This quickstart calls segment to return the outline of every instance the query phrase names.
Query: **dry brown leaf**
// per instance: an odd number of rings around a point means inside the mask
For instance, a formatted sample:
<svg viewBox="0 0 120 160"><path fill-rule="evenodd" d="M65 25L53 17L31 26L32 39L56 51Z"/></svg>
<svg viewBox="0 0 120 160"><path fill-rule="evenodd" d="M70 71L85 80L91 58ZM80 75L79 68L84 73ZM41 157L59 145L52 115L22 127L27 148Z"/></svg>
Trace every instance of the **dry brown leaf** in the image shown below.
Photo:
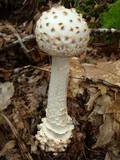
<svg viewBox="0 0 120 160"><path fill-rule="evenodd" d="M76 95L80 93L81 95L84 91L84 88L83 90L81 86L81 88L79 87L80 81L79 79L71 78L69 85L68 97L72 97L70 98L76 97Z"/></svg>
<svg viewBox="0 0 120 160"><path fill-rule="evenodd" d="M114 118L119 122L120 122L120 100L115 100L110 106L109 108L108 106L106 113L113 113Z"/></svg>
<svg viewBox="0 0 120 160"><path fill-rule="evenodd" d="M12 24L8 23L7 22L6 27L10 30L8 31L12 34L17 32L15 28Z"/></svg>
<svg viewBox="0 0 120 160"><path fill-rule="evenodd" d="M120 151L118 147L112 147L112 151L114 156L112 156L112 160L120 160L120 154L119 153Z"/></svg>
<svg viewBox="0 0 120 160"><path fill-rule="evenodd" d="M5 43L10 43L11 42L11 38L7 37L4 38Z"/></svg>
<svg viewBox="0 0 120 160"><path fill-rule="evenodd" d="M98 125L98 126L102 123L103 119L102 117L104 117L104 122L99 128L99 135L96 143L94 147L100 147L105 145L110 142L113 135L114 135L115 131L113 128L113 120L111 116L111 114L106 114L107 107L108 108L111 104L112 102L110 96L108 94L104 94L106 95L103 95L98 98L97 99L92 112L89 116L89 121L91 121L93 125ZM97 124L96 122L97 120Z"/></svg>
<svg viewBox="0 0 120 160"><path fill-rule="evenodd" d="M96 81L96 82L99 81L99 80L104 82L110 84L117 86L119 86L120 88L120 60L116 61L104 62L99 62L96 64L90 64L86 63L81 65L81 68L80 66L76 67L78 66L74 67L74 65L71 66L72 70L71 68L71 75L74 77L79 78L79 79L83 77ZM75 62L74 62L75 64L77 63ZM74 61L76 61L75 59ZM78 68L79 67L79 70Z"/></svg>
<svg viewBox="0 0 120 160"><path fill-rule="evenodd" d="M107 152L105 156L105 159L103 160L112 160L111 157L108 152Z"/></svg>
<svg viewBox="0 0 120 160"><path fill-rule="evenodd" d="M107 94L104 95L99 97L96 102L96 105L103 106L105 109L106 112L107 106L108 108L112 103L111 97ZM104 112L104 113L105 113L105 112Z"/></svg>
<svg viewBox="0 0 120 160"><path fill-rule="evenodd" d="M27 95L27 99L29 103L28 104L29 112L32 113L34 112L39 105L38 106L38 102L37 99L33 96L34 95L30 93L28 94Z"/></svg>
<svg viewBox="0 0 120 160"><path fill-rule="evenodd" d="M90 115L89 114L89 118L91 118L95 115L104 115L106 112L108 106L110 106L111 102L112 104L110 96L106 94L106 95L101 96L98 98L97 99L95 103L94 108Z"/></svg>
<svg viewBox="0 0 120 160"><path fill-rule="evenodd" d="M120 142L119 143L120 138L120 123L115 120L113 122L113 130L115 131L116 135L117 139L116 137L117 140L116 140L119 146Z"/></svg>
<svg viewBox="0 0 120 160"><path fill-rule="evenodd" d="M7 150L13 149L15 147L16 141L14 140L12 140L7 143L5 145L2 149L1 151L0 149L0 157L4 155L5 154Z"/></svg>
<svg viewBox="0 0 120 160"><path fill-rule="evenodd" d="M94 148L103 146L107 144L111 141L112 137L114 134L115 133L113 129L113 120L110 115L105 115L104 119L104 123L100 126L99 131L99 135L97 139L97 141L94 147Z"/></svg>
<svg viewBox="0 0 120 160"><path fill-rule="evenodd" d="M38 11L33 18L34 21L36 22L40 17L41 13Z"/></svg>
<svg viewBox="0 0 120 160"><path fill-rule="evenodd" d="M17 113L15 113L13 117L15 123L17 127L17 128L21 129L25 129L23 128L25 127L21 116L19 112Z"/></svg>
<svg viewBox="0 0 120 160"><path fill-rule="evenodd" d="M97 85L96 83L96 85L100 91L102 95L106 94L107 92L107 87L104 85L98 83Z"/></svg>
<svg viewBox="0 0 120 160"><path fill-rule="evenodd" d="M7 108L7 107L11 102L10 98L13 96L14 92L14 88L13 83L7 82L3 83L1 83L0 86L0 110L3 110Z"/></svg>
<svg viewBox="0 0 120 160"><path fill-rule="evenodd" d="M93 106L95 101L98 97L100 95L100 91L97 92L93 95L91 96L88 102L85 106L86 106L86 110L89 111L91 110Z"/></svg>
<svg viewBox="0 0 120 160"><path fill-rule="evenodd" d="M33 28L33 21L31 21L27 27L25 33L32 34Z"/></svg>

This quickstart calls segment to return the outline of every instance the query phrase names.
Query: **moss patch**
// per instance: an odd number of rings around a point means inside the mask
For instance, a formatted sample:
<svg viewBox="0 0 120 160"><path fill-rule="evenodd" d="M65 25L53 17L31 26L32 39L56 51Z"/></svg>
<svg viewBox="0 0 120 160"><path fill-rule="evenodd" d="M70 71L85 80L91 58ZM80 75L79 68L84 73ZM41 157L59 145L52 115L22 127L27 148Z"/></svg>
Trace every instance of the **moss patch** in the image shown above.
<svg viewBox="0 0 120 160"><path fill-rule="evenodd" d="M120 29L120 0L117 0L116 2L112 4L108 7L108 11L105 12L101 14L101 26L104 27L109 28L113 28Z"/></svg>

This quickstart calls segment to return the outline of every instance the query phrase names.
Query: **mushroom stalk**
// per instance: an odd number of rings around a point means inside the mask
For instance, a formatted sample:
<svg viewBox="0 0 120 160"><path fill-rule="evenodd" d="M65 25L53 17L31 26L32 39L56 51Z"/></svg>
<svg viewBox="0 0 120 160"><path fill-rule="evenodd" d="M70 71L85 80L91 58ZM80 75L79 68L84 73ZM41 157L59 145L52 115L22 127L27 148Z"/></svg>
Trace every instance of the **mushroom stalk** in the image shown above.
<svg viewBox="0 0 120 160"><path fill-rule="evenodd" d="M52 63L51 78L49 87L48 98L48 103L46 112L47 118L50 123L55 124L59 126L63 126L67 125L68 121L67 106L67 88L68 84L69 70L69 64L70 66L69 58L65 58L53 57L52 59Z"/></svg>
<svg viewBox="0 0 120 160"><path fill-rule="evenodd" d="M67 88L69 75L69 71L70 63L69 58L64 58L54 57L53 56L52 61L51 78L49 87L48 98L48 103L46 111L46 117L42 119L43 123L37 126L40 130L35 137L41 141L41 147L47 151L64 151L70 141L70 137L71 137L74 126L72 123L72 120L70 116L68 115L67 110Z"/></svg>
<svg viewBox="0 0 120 160"><path fill-rule="evenodd" d="M44 11L37 22L35 32L36 36L36 40L40 49L53 57L52 62L52 70L50 83L48 97L48 103L46 111L46 117L42 119L42 123L38 125L38 131L36 135L37 142L43 150L57 152L65 151L65 149L70 141L70 139L72 136L72 130L75 128L72 122L72 118L68 115L67 110L67 89L69 73L69 57L79 55L86 51L87 46L89 39L89 30L86 22L81 14L77 13L74 8L68 9L63 6L56 5L49 10L48 11Z"/></svg>

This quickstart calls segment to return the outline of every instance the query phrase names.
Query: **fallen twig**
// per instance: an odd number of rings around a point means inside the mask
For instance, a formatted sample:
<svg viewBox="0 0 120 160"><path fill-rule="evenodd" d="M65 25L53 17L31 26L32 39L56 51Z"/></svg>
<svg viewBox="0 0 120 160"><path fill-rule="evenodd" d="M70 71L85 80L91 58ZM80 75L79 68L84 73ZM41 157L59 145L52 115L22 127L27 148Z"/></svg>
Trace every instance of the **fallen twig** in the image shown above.
<svg viewBox="0 0 120 160"><path fill-rule="evenodd" d="M101 33L99 32L104 33L120 33L120 30L119 30L112 28L111 29L105 28L92 28L90 29L92 33Z"/></svg>
<svg viewBox="0 0 120 160"><path fill-rule="evenodd" d="M0 33L0 37L3 38L12 38L10 39L15 38L14 35L9 35L2 33Z"/></svg>
<svg viewBox="0 0 120 160"><path fill-rule="evenodd" d="M23 44L24 42L28 42L35 39L35 38L33 35L30 35L23 38L21 40L20 39L15 41L7 45L5 47L2 48L0 48L0 52L2 52L7 50L17 45L20 44L20 43ZM12 37L15 37L13 34ZM22 42L22 43L21 42Z"/></svg>
<svg viewBox="0 0 120 160"><path fill-rule="evenodd" d="M19 34L15 33L17 34L14 34L15 38L16 36L18 40L21 47L27 56L29 59L29 57L28 53L34 50L35 49L28 50L24 44Z"/></svg>

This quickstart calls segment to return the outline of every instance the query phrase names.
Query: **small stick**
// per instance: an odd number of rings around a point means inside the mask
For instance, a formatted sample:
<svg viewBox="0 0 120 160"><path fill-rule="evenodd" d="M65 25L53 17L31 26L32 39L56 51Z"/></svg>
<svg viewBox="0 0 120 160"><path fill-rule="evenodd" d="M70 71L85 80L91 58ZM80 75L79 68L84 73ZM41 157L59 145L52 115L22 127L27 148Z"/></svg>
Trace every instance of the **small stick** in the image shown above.
<svg viewBox="0 0 120 160"><path fill-rule="evenodd" d="M21 47L27 56L29 59L29 57L28 53L32 51L33 50L35 49L28 50L24 44L19 34L17 33L13 35L16 37L17 37L18 40Z"/></svg>
<svg viewBox="0 0 120 160"><path fill-rule="evenodd" d="M120 33L120 30L119 30L112 28L111 29L105 28L92 28L90 29L92 33L101 33L99 32L104 33Z"/></svg>
<svg viewBox="0 0 120 160"><path fill-rule="evenodd" d="M17 40L9 44L2 48L0 48L0 52L6 51L7 50L21 43L19 42L22 41L22 43L27 42L28 42L35 39L35 38L32 34L30 35L25 37L20 40ZM13 34L12 37L15 37Z"/></svg>

